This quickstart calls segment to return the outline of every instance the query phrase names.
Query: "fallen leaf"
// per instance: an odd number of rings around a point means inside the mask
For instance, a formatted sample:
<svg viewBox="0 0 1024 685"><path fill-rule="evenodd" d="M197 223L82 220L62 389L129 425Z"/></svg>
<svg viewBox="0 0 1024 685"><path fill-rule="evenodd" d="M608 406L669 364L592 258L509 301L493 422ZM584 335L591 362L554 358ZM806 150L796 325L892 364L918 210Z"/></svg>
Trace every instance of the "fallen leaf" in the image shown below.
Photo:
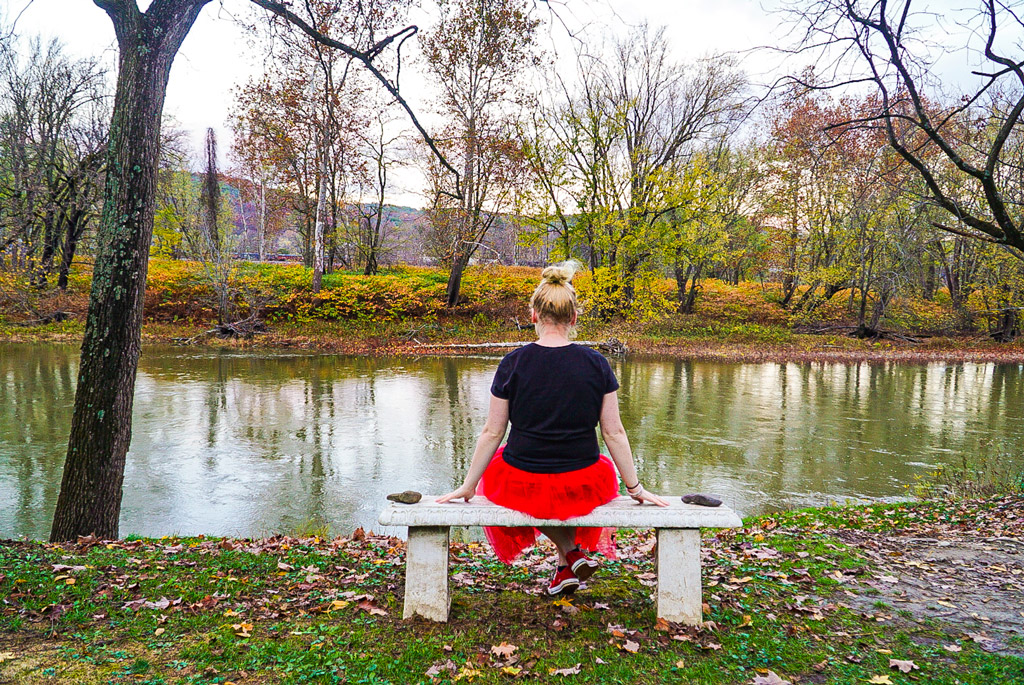
<svg viewBox="0 0 1024 685"><path fill-rule="evenodd" d="M581 664L579 663L571 668L559 669L549 668L549 675L558 675L565 676L579 674L581 671Z"/></svg>
<svg viewBox="0 0 1024 685"><path fill-rule="evenodd" d="M453 673L457 672L457 665L451 660L449 659L442 663L437 663L431 666L424 674L433 679L433 678L438 675L443 671Z"/></svg>
<svg viewBox="0 0 1024 685"><path fill-rule="evenodd" d="M680 668L680 669L685 667L685 663L684 660L679 660L674 664L676 668Z"/></svg>
<svg viewBox="0 0 1024 685"><path fill-rule="evenodd" d="M18 658L17 655L11 652L0 652L0 663L7 661L12 661Z"/></svg>
<svg viewBox="0 0 1024 685"><path fill-rule="evenodd" d="M236 635L245 638L251 637L251 632L254 628L253 624L247 623L242 623L240 624L233 624L232 628L235 632Z"/></svg>
<svg viewBox="0 0 1024 685"><path fill-rule="evenodd" d="M893 685L888 675L875 675L865 681L874 685Z"/></svg>
<svg viewBox="0 0 1024 685"><path fill-rule="evenodd" d="M372 615L386 616L387 612L369 600L363 600L356 605L357 609L364 611Z"/></svg>
<svg viewBox="0 0 1024 685"><path fill-rule="evenodd" d="M294 566L291 565L284 562L278 562L277 567L279 570L286 571L290 571L294 569Z"/></svg>
<svg viewBox="0 0 1024 685"><path fill-rule="evenodd" d="M752 615L744 615L741 624L737 627L741 628L746 627L752 624Z"/></svg>
<svg viewBox="0 0 1024 685"><path fill-rule="evenodd" d="M462 667L458 673L454 676L453 681L458 681L464 679L471 682L477 677L483 675L483 672L468 665Z"/></svg>
<svg viewBox="0 0 1024 685"><path fill-rule="evenodd" d="M629 640L628 640L620 647L624 650L631 653L635 653L639 651L640 646L639 643Z"/></svg>
<svg viewBox="0 0 1024 685"><path fill-rule="evenodd" d="M503 658L508 658L519 648L504 641L497 645L492 645L490 649L491 654Z"/></svg>
<svg viewBox="0 0 1024 685"><path fill-rule="evenodd" d="M943 645L943 649L947 651L952 653L956 653L962 651L962 647L958 645Z"/></svg>
<svg viewBox="0 0 1024 685"><path fill-rule="evenodd" d="M330 610L336 610L344 608L348 606L350 602L343 600L332 600Z"/></svg>
<svg viewBox="0 0 1024 685"><path fill-rule="evenodd" d="M501 672L506 674L515 676L519 674L522 670L521 668L512 666L507 666L500 668Z"/></svg>
<svg viewBox="0 0 1024 685"><path fill-rule="evenodd" d="M791 681L786 680L782 678L773 671L769 670L766 676L755 676L752 681L752 685L792 685Z"/></svg>
<svg viewBox="0 0 1024 685"><path fill-rule="evenodd" d="M911 660L907 660L889 659L889 667L898 669L901 673L908 673L914 670L919 670L919 667Z"/></svg>
<svg viewBox="0 0 1024 685"><path fill-rule="evenodd" d="M661 632L666 632L670 630L670 627L667 620L662 617L658 617L654 626L654 630Z"/></svg>
<svg viewBox="0 0 1024 685"><path fill-rule="evenodd" d="M166 632L164 628L159 628L154 631L154 636L159 636L165 633Z"/></svg>

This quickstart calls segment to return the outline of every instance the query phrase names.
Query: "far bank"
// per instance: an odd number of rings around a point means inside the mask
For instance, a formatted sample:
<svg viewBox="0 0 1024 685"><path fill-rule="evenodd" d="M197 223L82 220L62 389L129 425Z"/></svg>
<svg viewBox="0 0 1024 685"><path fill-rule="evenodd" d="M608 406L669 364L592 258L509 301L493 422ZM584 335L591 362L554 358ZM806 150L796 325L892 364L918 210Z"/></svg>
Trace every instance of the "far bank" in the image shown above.
<svg viewBox="0 0 1024 685"><path fill-rule="evenodd" d="M310 271L299 265L239 263L225 285L230 306L221 314L214 286L197 263L154 258L151 262L145 300L143 343L259 349L295 349L376 356L502 353L502 347L475 347L483 344L525 342L534 339L526 304L540 271L524 267L480 266L467 269L459 305L444 307L445 274L440 269L401 267L373 276L339 272L326 275L322 292L312 293ZM647 279L645 289L626 294L616 285L584 271L575 280L584 309L577 339L602 342L621 341L630 355L743 362L1024 362L1024 341L998 342L991 336L984 302L974 302L967 311L956 311L945 292L940 290L929 299L902 298L887 303L884 316L865 329L849 309L855 293L839 291L826 301L794 299L785 306L776 283L705 281L690 313L681 313L672 296L674 283L668 279ZM4 283L0 291L0 342L77 342L83 334L91 276L84 266L73 273L66 291L34 289L27 284Z"/></svg>

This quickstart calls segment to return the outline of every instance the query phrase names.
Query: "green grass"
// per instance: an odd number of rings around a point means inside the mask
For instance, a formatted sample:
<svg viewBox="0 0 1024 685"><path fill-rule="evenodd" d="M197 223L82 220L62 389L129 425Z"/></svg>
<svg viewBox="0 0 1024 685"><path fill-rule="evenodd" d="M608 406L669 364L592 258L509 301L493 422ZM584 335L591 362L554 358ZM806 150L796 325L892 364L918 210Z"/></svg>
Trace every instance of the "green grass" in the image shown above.
<svg viewBox="0 0 1024 685"><path fill-rule="evenodd" d="M868 613L847 605L845 592L872 574L872 561L835 535L844 528L879 532L941 524L957 528L985 524L996 503L894 504L801 511L748 520L745 528L704 538L712 557L702 566L707 625L700 629L656 624L650 577L650 532L622 532L619 556L569 602L553 600L536 592L546 576L543 551L534 551L526 567L503 566L478 542L452 544L453 607L449 624L400 620L404 553L401 540L371 536L359 541L279 538L256 542L226 542L213 538L141 540L86 546L15 542L0 544L0 681L55 683L250 683L398 683L433 682L505 682L526 677L548 683L747 683L770 670L801 682L852 683L887 674L893 683L1010 683L1024 680L1020 641L1007 653L986 653L954 627L899 615L879 623L870 612L891 612L881 599ZM914 661L921 669L905 675L889 668L889 657ZM506 643L516 648L510 657L496 655L491 648ZM948 643L962 646L960 653L943 650Z"/></svg>

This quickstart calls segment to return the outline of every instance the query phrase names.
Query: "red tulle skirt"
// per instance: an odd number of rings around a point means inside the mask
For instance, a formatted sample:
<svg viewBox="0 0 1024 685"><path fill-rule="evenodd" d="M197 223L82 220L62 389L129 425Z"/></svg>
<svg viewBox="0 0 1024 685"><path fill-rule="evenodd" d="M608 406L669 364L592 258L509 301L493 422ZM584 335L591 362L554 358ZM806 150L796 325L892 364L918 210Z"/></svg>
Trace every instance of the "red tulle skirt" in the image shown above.
<svg viewBox="0 0 1024 685"><path fill-rule="evenodd" d="M539 518L564 520L588 514L595 508L616 498L619 493L618 477L613 462L603 454L595 464L575 471L550 474L527 472L510 465L503 459L504 445L498 449L482 477L476 492L494 503ZM521 553L535 544L539 531L532 527L484 527L485 535L500 560L508 564ZM582 550L599 552L612 559L616 558L611 528L591 527L576 527L576 541Z"/></svg>

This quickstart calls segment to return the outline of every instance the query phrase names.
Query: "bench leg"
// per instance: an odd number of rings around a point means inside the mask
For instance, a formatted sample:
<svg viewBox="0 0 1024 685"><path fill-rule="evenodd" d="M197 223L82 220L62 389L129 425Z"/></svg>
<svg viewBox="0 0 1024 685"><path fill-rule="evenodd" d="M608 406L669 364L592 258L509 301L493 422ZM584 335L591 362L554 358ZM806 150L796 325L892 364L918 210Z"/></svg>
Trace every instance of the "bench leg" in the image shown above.
<svg viewBox="0 0 1024 685"><path fill-rule="evenodd" d="M702 621L702 597L700 569L700 529L656 529L658 582L657 591L657 616L668 621L691 625L699 625Z"/></svg>
<svg viewBox="0 0 1024 685"><path fill-rule="evenodd" d="M450 602L448 571L449 551L449 527L409 527L406 560L406 576L403 618L409 618L416 615L438 622L447 622Z"/></svg>

